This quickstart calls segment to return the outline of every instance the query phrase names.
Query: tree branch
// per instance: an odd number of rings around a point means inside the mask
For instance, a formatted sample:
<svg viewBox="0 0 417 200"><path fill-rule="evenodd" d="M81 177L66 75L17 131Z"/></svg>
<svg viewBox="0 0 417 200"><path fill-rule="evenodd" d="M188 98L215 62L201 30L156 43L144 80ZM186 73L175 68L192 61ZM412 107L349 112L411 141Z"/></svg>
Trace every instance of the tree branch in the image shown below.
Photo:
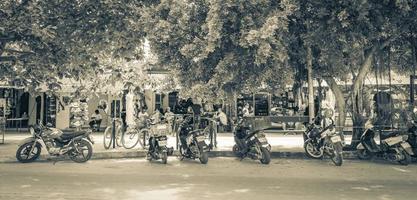
<svg viewBox="0 0 417 200"><path fill-rule="evenodd" d="M36 54L34 52L28 51L22 51L11 49L5 49L2 51L12 53L27 54Z"/></svg>
<svg viewBox="0 0 417 200"><path fill-rule="evenodd" d="M16 38L13 36L8 36L4 37L0 37L0 41L2 42L6 42L14 40Z"/></svg>
<svg viewBox="0 0 417 200"><path fill-rule="evenodd" d="M18 59L14 56L0 56L0 62L17 61L16 60Z"/></svg>

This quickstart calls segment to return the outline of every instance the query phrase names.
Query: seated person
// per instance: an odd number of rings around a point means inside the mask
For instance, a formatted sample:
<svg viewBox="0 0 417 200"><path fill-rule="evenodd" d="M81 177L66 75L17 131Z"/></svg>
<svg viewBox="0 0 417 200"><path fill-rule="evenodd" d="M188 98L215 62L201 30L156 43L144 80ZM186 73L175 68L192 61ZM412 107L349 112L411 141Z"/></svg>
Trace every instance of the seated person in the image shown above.
<svg viewBox="0 0 417 200"><path fill-rule="evenodd" d="M102 119L102 117L99 111L100 110L95 110L94 114L91 117L91 121L89 122L90 128L95 129L93 128L99 129Z"/></svg>
<svg viewBox="0 0 417 200"><path fill-rule="evenodd" d="M181 146L182 146L184 150L188 148L187 145L186 139L189 133L189 130L186 130L190 127L192 128L194 123L194 119L193 114L194 116L193 109L190 107L189 106L187 114L190 114L186 116L185 117L181 124L181 128L179 136L181 142Z"/></svg>
<svg viewBox="0 0 417 200"><path fill-rule="evenodd" d="M151 117L151 121L153 124L157 124L161 122L161 119L162 115L160 111L158 110L160 109L155 109L155 110Z"/></svg>
<svg viewBox="0 0 417 200"><path fill-rule="evenodd" d="M236 138L235 142L236 142L239 148L240 153L243 154L244 154L248 151L245 139L246 139L247 136L250 129L247 125L247 123L244 118L240 117L239 117L236 122L237 125L235 131L234 131Z"/></svg>

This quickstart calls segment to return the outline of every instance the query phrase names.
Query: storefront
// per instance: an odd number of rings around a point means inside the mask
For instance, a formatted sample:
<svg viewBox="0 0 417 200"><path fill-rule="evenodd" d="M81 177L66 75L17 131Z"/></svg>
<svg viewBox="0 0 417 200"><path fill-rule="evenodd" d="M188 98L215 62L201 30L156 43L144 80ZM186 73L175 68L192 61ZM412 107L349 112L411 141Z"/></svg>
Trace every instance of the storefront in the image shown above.
<svg viewBox="0 0 417 200"><path fill-rule="evenodd" d="M23 88L16 87L10 86L0 86L0 102L2 102L0 105L0 116L4 117L5 124L7 128L24 128L28 126L28 122L29 104L30 97L29 93L25 92Z"/></svg>

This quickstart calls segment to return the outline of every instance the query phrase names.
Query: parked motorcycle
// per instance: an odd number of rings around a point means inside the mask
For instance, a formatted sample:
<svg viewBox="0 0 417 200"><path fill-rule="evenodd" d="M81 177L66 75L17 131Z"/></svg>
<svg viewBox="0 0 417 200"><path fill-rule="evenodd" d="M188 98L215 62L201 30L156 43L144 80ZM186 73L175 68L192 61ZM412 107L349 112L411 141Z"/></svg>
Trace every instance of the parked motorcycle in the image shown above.
<svg viewBox="0 0 417 200"><path fill-rule="evenodd" d="M91 134L91 130L84 131L68 132L64 132L59 129L46 127L40 123L29 128L32 136L21 141L19 145L16 153L16 157L19 162L25 163L32 162L39 158L41 151L43 145L51 156L61 156L68 155L70 159L76 162L80 163L88 161L92 156L93 150L92 144L94 143Z"/></svg>
<svg viewBox="0 0 417 200"><path fill-rule="evenodd" d="M411 156L416 158L417 156L417 126L414 120L412 125L408 130L408 137L407 141L411 146L413 153Z"/></svg>
<svg viewBox="0 0 417 200"><path fill-rule="evenodd" d="M406 141L409 139L409 135L401 132L389 132L385 134L380 131L375 130L371 127L372 128L367 128L361 137L360 142L357 147L357 154L360 159L368 160L375 156L381 157L385 159L390 161L397 162L403 165L407 165L411 162L411 158L414 154L411 145Z"/></svg>
<svg viewBox="0 0 417 200"><path fill-rule="evenodd" d="M168 156L173 154L173 148L168 148L167 145L167 137L165 131L169 129L167 129L167 124L153 124L149 130L152 130L150 131L149 142L149 146L148 150L147 155L148 160L153 160L151 159L157 160L161 159L163 164L167 164L167 158Z"/></svg>
<svg viewBox="0 0 417 200"><path fill-rule="evenodd" d="M313 123L312 124L308 124L306 130L304 134L305 139L304 146L305 151L308 157L316 159L320 159L323 158L324 154L328 155L336 166L341 166L343 163L343 150L342 137L340 133L334 131L330 131L334 128L332 124L322 130Z"/></svg>
<svg viewBox="0 0 417 200"><path fill-rule="evenodd" d="M250 127L243 125L243 120L240 120L237 124L234 129L234 136L235 144L232 149L236 156L242 159L248 157L255 160L259 160L263 164L269 164L271 159L270 150L271 152L271 146L268 142L264 133L262 130L250 131Z"/></svg>
<svg viewBox="0 0 417 200"><path fill-rule="evenodd" d="M201 164L207 164L208 160L208 154L209 148L205 141L206 138L203 129L201 129L193 130L193 126L186 123L183 123L180 128L180 143L179 147L181 158L182 161L184 158L191 159L196 159L198 158L200 160Z"/></svg>

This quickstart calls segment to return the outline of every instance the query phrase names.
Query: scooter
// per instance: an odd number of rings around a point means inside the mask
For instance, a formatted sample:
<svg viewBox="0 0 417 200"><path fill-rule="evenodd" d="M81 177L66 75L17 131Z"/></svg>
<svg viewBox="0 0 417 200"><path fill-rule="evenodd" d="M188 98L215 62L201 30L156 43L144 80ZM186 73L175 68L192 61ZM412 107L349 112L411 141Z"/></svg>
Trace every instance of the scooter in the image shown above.
<svg viewBox="0 0 417 200"><path fill-rule="evenodd" d="M343 163L343 150L342 137L341 133L336 132L330 130L334 129L332 125L328 127L321 131L314 123L308 125L306 130L304 134L305 139L304 146L305 151L308 157L316 159L320 159L323 158L324 154L328 155L336 166L341 166Z"/></svg>
<svg viewBox="0 0 417 200"><path fill-rule="evenodd" d="M271 159L270 150L271 152L271 146L268 142L264 133L263 130L250 131L250 127L244 126L243 124L243 120L240 120L235 128L234 132L234 136L235 144L232 149L236 156L243 160L246 156L254 160L259 160L263 164L269 164Z"/></svg>
<svg viewBox="0 0 417 200"><path fill-rule="evenodd" d="M167 138L166 134L163 134L167 128L165 124L153 124L151 128L151 132L149 140L149 147L147 153L147 158L149 161L153 160L157 160L161 159L163 164L167 164L167 157L173 154L173 148L168 148L167 145Z"/></svg>
<svg viewBox="0 0 417 200"><path fill-rule="evenodd" d="M192 130L192 126L189 125L185 123L183 123L180 128L180 137L184 137L180 140L179 149L181 158L179 159L183 160L184 158L191 159L199 159L201 164L207 164L208 160L208 154L209 148L206 142L205 141L206 138L203 129Z"/></svg>
<svg viewBox="0 0 417 200"><path fill-rule="evenodd" d="M387 160L400 163L402 165L407 165L411 163L411 156L415 155L411 146L408 142L409 135L402 132L390 132L387 134L382 134L381 130L378 131L373 129L372 127L366 129L360 139L360 142L357 147L356 146L358 158L364 160L368 160L375 156L381 157Z"/></svg>

